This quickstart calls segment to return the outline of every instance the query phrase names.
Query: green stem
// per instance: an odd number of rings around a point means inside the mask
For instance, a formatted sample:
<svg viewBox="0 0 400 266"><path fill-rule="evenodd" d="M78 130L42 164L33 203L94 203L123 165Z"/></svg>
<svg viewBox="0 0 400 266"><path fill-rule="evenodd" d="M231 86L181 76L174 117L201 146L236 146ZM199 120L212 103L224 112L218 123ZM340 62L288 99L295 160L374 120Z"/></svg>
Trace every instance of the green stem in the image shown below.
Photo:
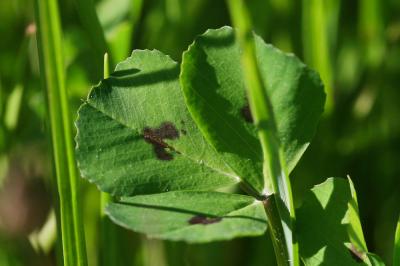
<svg viewBox="0 0 400 266"><path fill-rule="evenodd" d="M263 202L264 207L268 220L267 218L268 226L273 245L276 255L277 265L287 265L288 260L288 256L286 253L286 246L284 233L281 224L279 213L277 206L276 200L274 195L269 195Z"/></svg>
<svg viewBox="0 0 400 266"><path fill-rule="evenodd" d="M39 59L42 82L46 89L47 99L47 107L52 141L54 169L56 174L59 202L61 231L64 265L79 266L83 266L87 265L85 240L81 215L81 207L79 203L79 181L75 161L74 148L70 115L67 91L65 85L64 66L61 42L61 31L58 7L56 0L35 0L36 22L38 28L38 39Z"/></svg>
<svg viewBox="0 0 400 266"><path fill-rule="evenodd" d="M254 40L254 36L251 30L251 23L246 8L242 0L227 0L233 24L237 27L237 37L242 49L242 61L243 71L250 106L257 129L263 152L264 160L263 172L264 176L264 189L263 194L269 199L272 193L276 195L272 204L264 204L269 221L271 237L274 244L275 251L279 265L299 265L298 249L297 245L293 240L293 222L295 218L294 208L290 183L278 137L272 109L260 72L257 61Z"/></svg>

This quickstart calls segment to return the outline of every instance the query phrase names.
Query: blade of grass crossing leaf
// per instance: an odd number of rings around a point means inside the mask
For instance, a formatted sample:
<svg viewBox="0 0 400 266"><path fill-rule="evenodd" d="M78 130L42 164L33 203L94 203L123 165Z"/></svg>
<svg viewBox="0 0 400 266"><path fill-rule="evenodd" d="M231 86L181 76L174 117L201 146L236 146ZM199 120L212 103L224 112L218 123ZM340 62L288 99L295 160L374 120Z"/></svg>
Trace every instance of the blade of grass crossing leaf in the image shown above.
<svg viewBox="0 0 400 266"><path fill-rule="evenodd" d="M67 92L65 87L64 66L62 58L61 35L61 31L57 0L52 0L44 1L38 0L35 3L36 18L38 27L38 43L40 62L41 77L47 93L48 116L50 121L50 128L52 141L54 165L57 182L59 201L64 265L72 266L79 265L87 265L85 242L79 202L79 182L76 170L75 159Z"/></svg>
<svg viewBox="0 0 400 266"><path fill-rule="evenodd" d="M394 249L393 266L400 266L400 216L397 223L396 233L395 234Z"/></svg>
<svg viewBox="0 0 400 266"><path fill-rule="evenodd" d="M251 29L251 23L247 13L243 1L232 0L228 0L228 3L233 23L237 28L237 37L243 50L242 59L242 63L244 71L244 75L250 107L256 124L258 128L258 135L261 143L264 159L263 173L264 171L264 194L268 196L272 193L275 193L276 197L272 204L268 204L268 199L266 200L269 211L274 210L276 206L279 212L266 213L273 217L276 215L280 218L280 224L271 225L271 232L277 234L272 236L275 245L277 258L279 265L299 265L298 250L297 244L293 242L292 227L292 222L295 218L290 182L280 146L275 123L270 103L268 97L264 88L256 58L254 41ZM279 230L273 230L280 227L281 225L283 229L284 239L282 242L282 236L278 234ZM269 223L274 220L269 218Z"/></svg>
<svg viewBox="0 0 400 266"><path fill-rule="evenodd" d="M112 198L110 194L101 191L100 198L100 208L101 229L100 260L100 264L105 266L114 264L119 265L118 248L117 234L118 234L116 226L109 220L105 213L105 209L108 203L112 202ZM103 74L103 78L106 79L110 76L110 70L109 57L107 53L104 54Z"/></svg>

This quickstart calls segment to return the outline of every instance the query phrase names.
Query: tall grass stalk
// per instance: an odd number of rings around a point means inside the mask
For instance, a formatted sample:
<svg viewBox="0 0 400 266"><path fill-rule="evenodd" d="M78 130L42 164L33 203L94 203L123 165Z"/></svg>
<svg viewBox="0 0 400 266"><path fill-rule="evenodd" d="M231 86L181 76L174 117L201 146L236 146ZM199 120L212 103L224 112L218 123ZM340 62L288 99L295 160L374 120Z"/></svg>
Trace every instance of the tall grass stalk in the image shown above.
<svg viewBox="0 0 400 266"><path fill-rule="evenodd" d="M325 91L327 95L325 109L325 114L329 114L333 109L334 105L333 74L333 70L330 45L329 31L328 20L329 18L327 12L326 1L318 0L303 0L302 13L302 34L304 58L306 63L317 70L320 74L325 86Z"/></svg>
<svg viewBox="0 0 400 266"><path fill-rule="evenodd" d="M72 127L67 92L65 84L65 74L62 50L62 42L60 22L57 0L35 0L36 23L38 27L38 43L40 68L42 83L46 90L47 110L51 135L53 152L53 160L56 177L56 181L58 190L59 210L64 265L69 266L86 266L87 264L85 241L81 211L79 189L79 180L76 167L74 152L74 146L72 134Z"/></svg>
<svg viewBox="0 0 400 266"><path fill-rule="evenodd" d="M264 158L264 182L265 186L264 193L267 197L264 204L268 220L271 235L277 259L278 265L299 265L298 249L297 244L293 242L292 227L292 223L295 219L294 208L290 183L278 137L272 110L267 93L262 80L256 57L256 53L253 35L251 29L251 22L245 5L242 0L227 0L232 21L237 30L236 35L242 49L242 61L244 77L251 111L258 129L258 134L262 147Z"/></svg>

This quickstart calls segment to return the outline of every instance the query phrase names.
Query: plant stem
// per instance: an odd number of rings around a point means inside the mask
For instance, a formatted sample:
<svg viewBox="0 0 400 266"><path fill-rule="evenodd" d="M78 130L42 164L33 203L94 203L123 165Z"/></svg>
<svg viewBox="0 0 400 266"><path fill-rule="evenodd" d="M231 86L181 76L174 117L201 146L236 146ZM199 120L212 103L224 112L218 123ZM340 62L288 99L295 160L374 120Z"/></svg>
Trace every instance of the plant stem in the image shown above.
<svg viewBox="0 0 400 266"><path fill-rule="evenodd" d="M263 202L264 207L267 217L268 217L267 222L274 249L276 253L281 252L278 254L276 254L277 264L280 265L287 265L288 263L287 258L287 254L283 253L286 249L285 238L283 230L279 216L279 212L277 208L277 204L275 199L275 195L271 195L264 199Z"/></svg>
<svg viewBox="0 0 400 266"><path fill-rule="evenodd" d="M79 203L79 181L76 167L72 134L72 130L67 91L65 85L64 67L61 40L61 31L58 7L56 0L35 0L36 22L38 28L38 38L39 59L42 83L46 89L47 111L50 122L50 127L53 152L53 160L57 183L60 215L61 233L64 265L69 266L87 266L85 240L81 215L81 207Z"/></svg>
<svg viewBox="0 0 400 266"><path fill-rule="evenodd" d="M251 30L251 23L246 8L242 0L227 0L233 24L237 27L237 38L240 44L242 51L242 60L243 72L250 106L257 129L263 152L264 160L263 172L264 178L264 188L263 195L273 204L264 204L269 221L271 237L274 245L277 261L282 265L299 265L298 249L297 244L293 242L293 228L292 224L295 218L294 208L290 183L278 137L272 109L259 69L256 56L256 50L254 42L254 36ZM269 199L272 193L276 195L273 200Z"/></svg>

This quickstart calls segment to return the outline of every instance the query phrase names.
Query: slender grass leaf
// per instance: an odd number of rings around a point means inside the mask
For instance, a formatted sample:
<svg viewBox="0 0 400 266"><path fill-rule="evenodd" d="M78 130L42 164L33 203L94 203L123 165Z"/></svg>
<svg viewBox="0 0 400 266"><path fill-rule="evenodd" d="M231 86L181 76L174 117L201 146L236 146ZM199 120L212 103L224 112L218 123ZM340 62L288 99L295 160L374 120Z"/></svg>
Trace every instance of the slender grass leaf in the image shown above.
<svg viewBox="0 0 400 266"><path fill-rule="evenodd" d="M327 1L311 0L302 0L302 29L303 49L305 61L307 64L314 68L319 72L324 83L327 94L327 98L326 105L327 113L331 112L334 105L334 89L333 91L334 79L332 65L331 51L330 51L333 39L332 38L333 36L329 34L335 25L332 24L332 14L330 14L333 10L326 9Z"/></svg>
<svg viewBox="0 0 400 266"><path fill-rule="evenodd" d="M357 226L361 227L358 215L355 215L358 210L354 188L352 184L345 179L339 178L329 178L323 183L313 188L307 195L304 200L303 205L297 210L297 220L296 229L298 233L298 238L300 250L300 254L305 265L381 265L379 257L367 252L362 231L354 230Z"/></svg>
<svg viewBox="0 0 400 266"><path fill-rule="evenodd" d="M263 158L262 152L247 101L240 59L241 50L235 38L233 29L228 26L217 30L210 30L197 38L184 55L181 69L181 83L187 105L194 119L207 139L223 156L228 165L240 176L246 178L249 183L258 190L262 192L263 186L262 164ZM265 88L270 99L277 125L278 134L284 153L285 160L289 171L293 169L308 145L314 133L319 118L323 110L325 96L321 82L316 73L308 68L295 57L281 52L272 46L264 43L262 39L256 36L255 41L257 58Z"/></svg>
<svg viewBox="0 0 400 266"><path fill-rule="evenodd" d="M183 191L164 193L123 198L117 203L110 203L107 209L108 214L114 222L129 229L146 234L151 237L177 241L184 241L192 243L201 243L219 240L228 240L235 237L246 236L253 236L262 235L265 231L267 226L265 213L262 202L248 196L215 192Z"/></svg>
<svg viewBox="0 0 400 266"><path fill-rule="evenodd" d="M78 129L77 142L77 154L81 174L99 186L101 190L112 194L129 196L140 193L153 193L189 189L210 189L237 183L239 180L225 164L211 146L205 141L186 108L178 80L179 69L178 64L168 57L157 51L134 51L131 57L119 64L109 78L104 80L91 91L86 102L79 110L79 117L76 123Z"/></svg>
<svg viewBox="0 0 400 266"><path fill-rule="evenodd" d="M81 217L80 186L76 164L72 131L72 127L67 90L65 84L65 78L62 43L62 35L59 11L58 6L58 1L54 0L46 1L37 0L35 3L36 24L38 27L37 39L39 59L40 73L43 86L46 90L47 109L52 143L53 155L53 164L55 172L58 198L58 204L63 255L62 258L65 266L87 266L86 247L82 216Z"/></svg>
<svg viewBox="0 0 400 266"><path fill-rule="evenodd" d="M394 250L393 265L396 266L400 266L400 216L399 219L397 223L396 231L395 235Z"/></svg>

